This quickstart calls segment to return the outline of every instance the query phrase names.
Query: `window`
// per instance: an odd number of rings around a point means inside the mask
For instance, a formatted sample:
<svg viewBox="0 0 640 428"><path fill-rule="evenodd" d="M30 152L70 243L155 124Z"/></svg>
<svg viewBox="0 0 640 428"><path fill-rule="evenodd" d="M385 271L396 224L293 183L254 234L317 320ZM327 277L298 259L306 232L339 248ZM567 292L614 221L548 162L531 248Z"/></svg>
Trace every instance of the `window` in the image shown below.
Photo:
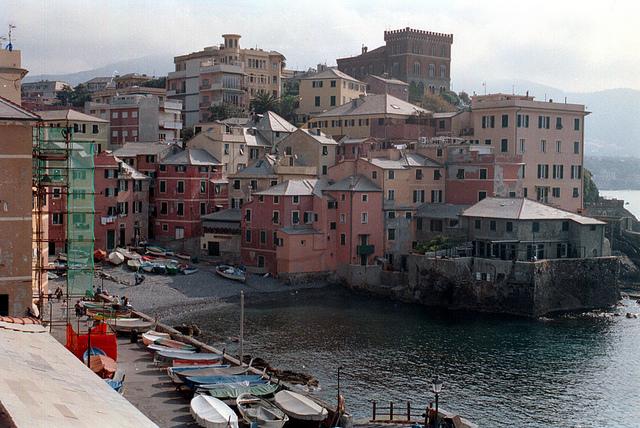
<svg viewBox="0 0 640 428"><path fill-rule="evenodd" d="M250 180L250 188L254 191L256 191L258 186L257 185L257 180Z"/></svg>
<svg viewBox="0 0 640 428"><path fill-rule="evenodd" d="M395 240L395 229L388 229L387 232L387 239L390 240Z"/></svg>
<svg viewBox="0 0 640 428"><path fill-rule="evenodd" d="M118 136L118 132L117 130L113 130L112 132L112 136L113 138L117 138Z"/></svg>
<svg viewBox="0 0 640 428"><path fill-rule="evenodd" d="M556 198L560 198L560 188L558 187L553 187L552 190L552 196Z"/></svg>
<svg viewBox="0 0 640 428"><path fill-rule="evenodd" d="M336 80L331 80L330 83L330 87L336 87Z"/></svg>
<svg viewBox="0 0 640 428"><path fill-rule="evenodd" d="M540 143L540 150L542 153L546 153L546 140L541 140Z"/></svg>
<svg viewBox="0 0 640 428"><path fill-rule="evenodd" d="M504 152L508 152L508 139L502 139L501 142L501 152L506 153Z"/></svg>
<svg viewBox="0 0 640 428"><path fill-rule="evenodd" d="M477 219L474 221L474 225L475 229L480 230L481 228L481 220Z"/></svg>
<svg viewBox="0 0 640 428"><path fill-rule="evenodd" d="M569 222L567 221L563 221L562 224L562 231L566 232L567 231L569 230Z"/></svg>
<svg viewBox="0 0 640 428"><path fill-rule="evenodd" d="M224 154L227 155L229 154L230 148L229 144L227 143L225 143L224 146Z"/></svg>
<svg viewBox="0 0 640 428"><path fill-rule="evenodd" d="M582 166L580 165L572 165L571 168L571 179L581 179L582 175Z"/></svg>
<svg viewBox="0 0 640 428"><path fill-rule="evenodd" d="M517 127L521 127L528 128L529 126L529 115L525 115L519 114L517 116Z"/></svg>
<svg viewBox="0 0 640 428"><path fill-rule="evenodd" d="M342 233L341 235L340 233L340 245L344 246L345 244L346 246L346 234Z"/></svg>
<svg viewBox="0 0 640 428"><path fill-rule="evenodd" d="M388 172L388 179L391 180L395 179L395 171L391 170L389 171Z"/></svg>
<svg viewBox="0 0 640 428"><path fill-rule="evenodd" d="M486 198L487 196L487 192L485 191L482 191L478 192L478 201L480 201Z"/></svg>
<svg viewBox="0 0 640 428"><path fill-rule="evenodd" d="M549 165L543 164L538 164L538 171L537 178L540 179L548 179L549 177Z"/></svg>
<svg viewBox="0 0 640 428"><path fill-rule="evenodd" d="M372 171L372 179L377 179L377 171Z"/></svg>
<svg viewBox="0 0 640 428"><path fill-rule="evenodd" d="M55 225L62 225L63 223L63 213L52 213L52 224Z"/></svg>
<svg viewBox="0 0 640 428"><path fill-rule="evenodd" d="M532 232L534 233L538 233L540 229L540 225L539 222L533 222L532 225Z"/></svg>
<svg viewBox="0 0 640 428"><path fill-rule="evenodd" d="M395 190L391 189L388 189L387 198L389 200L394 200L395 198Z"/></svg>
<svg viewBox="0 0 640 428"><path fill-rule="evenodd" d="M133 118L137 118L138 116L138 111L133 111L131 117Z"/></svg>
<svg viewBox="0 0 640 428"><path fill-rule="evenodd" d="M483 168L481 168L479 172L479 178L483 180L486 180L487 178L487 169Z"/></svg>
<svg viewBox="0 0 640 428"><path fill-rule="evenodd" d="M177 184L177 193L184 193L184 181L178 181Z"/></svg>
<svg viewBox="0 0 640 428"><path fill-rule="evenodd" d="M433 219L431 220L430 221L430 231L433 232L442 232L443 228L443 224L442 220L439 220Z"/></svg>
<svg viewBox="0 0 640 428"><path fill-rule="evenodd" d="M299 202L299 196L296 195L292 197L292 203L294 204L298 204Z"/></svg>
<svg viewBox="0 0 640 428"><path fill-rule="evenodd" d="M118 118L118 113L119 112L116 111L112 112L112 118Z"/></svg>
<svg viewBox="0 0 640 428"><path fill-rule="evenodd" d="M362 194L361 196L362 202L367 202L368 200L368 194Z"/></svg>
<svg viewBox="0 0 640 428"><path fill-rule="evenodd" d="M580 142L575 140L573 148L574 154L579 154L580 152Z"/></svg>
<svg viewBox="0 0 640 428"><path fill-rule="evenodd" d="M579 188L575 187L573 189L572 196L575 198L579 197Z"/></svg>
<svg viewBox="0 0 640 428"><path fill-rule="evenodd" d="M319 107L321 103L320 100L320 96L315 96L315 98L314 103L315 107Z"/></svg>
<svg viewBox="0 0 640 428"><path fill-rule="evenodd" d="M94 124L93 126L92 124L92 133L94 134L98 134L99 132L99 126Z"/></svg>
<svg viewBox="0 0 640 428"><path fill-rule="evenodd" d="M433 179L436 181L440 180L441 176L441 171L438 169L436 169L434 170Z"/></svg>
<svg viewBox="0 0 640 428"><path fill-rule="evenodd" d="M200 185L200 193L206 193L206 181L201 180Z"/></svg>
<svg viewBox="0 0 640 428"><path fill-rule="evenodd" d="M252 210L251 209L247 209L245 212L245 218L246 222L250 223L251 221L252 214Z"/></svg>
<svg viewBox="0 0 640 428"><path fill-rule="evenodd" d="M201 215L205 215L206 213L206 204L205 202L201 202L200 205L200 213Z"/></svg>
<svg viewBox="0 0 640 428"><path fill-rule="evenodd" d="M574 129L575 131L579 131L580 129L580 118L575 118L574 121Z"/></svg>
<svg viewBox="0 0 640 428"><path fill-rule="evenodd" d="M260 232L260 244L266 244L266 231L262 230Z"/></svg>
<svg viewBox="0 0 640 428"><path fill-rule="evenodd" d="M412 218L412 213L410 212L405 212L405 219L411 220Z"/></svg>
<svg viewBox="0 0 640 428"><path fill-rule="evenodd" d="M555 179L563 179L563 165L553 165L552 177Z"/></svg>
<svg viewBox="0 0 640 428"><path fill-rule="evenodd" d="M485 139L485 145L491 145L491 139Z"/></svg>
<svg viewBox="0 0 640 428"><path fill-rule="evenodd" d="M443 201L442 194L442 190L431 190L431 203L442 203Z"/></svg>
<svg viewBox="0 0 640 428"><path fill-rule="evenodd" d="M176 166L175 167L175 171L178 172L185 172L186 170L186 165L178 165Z"/></svg>
<svg viewBox="0 0 640 428"><path fill-rule="evenodd" d="M465 177L465 173L464 169L458 169L456 174L456 178L459 179L464 179Z"/></svg>
<svg viewBox="0 0 640 428"><path fill-rule="evenodd" d="M166 171L166 165L160 165L159 168L159 170L163 172Z"/></svg>
<svg viewBox="0 0 640 428"><path fill-rule="evenodd" d="M177 215L179 216L183 216L184 214L184 203L180 202L178 202L177 205Z"/></svg>
<svg viewBox="0 0 640 428"><path fill-rule="evenodd" d="M346 218L345 214L340 214L339 220L341 224L344 224L346 222Z"/></svg>
<svg viewBox="0 0 640 428"><path fill-rule="evenodd" d="M416 180L422 180L423 176L422 170L417 168L415 174Z"/></svg>
<svg viewBox="0 0 640 428"><path fill-rule="evenodd" d="M52 195L52 199L60 199L61 197L61 189L59 188L53 188L52 190L53 194Z"/></svg>
<svg viewBox="0 0 640 428"><path fill-rule="evenodd" d="M246 230L245 233L245 241L247 242L251 242L251 238L252 238L251 234L251 230Z"/></svg>
<svg viewBox="0 0 640 428"><path fill-rule="evenodd" d="M559 130L563 128L562 122L562 118L560 117L556 117L556 129Z"/></svg>
<svg viewBox="0 0 640 428"><path fill-rule="evenodd" d="M508 114L503 114L501 117L501 124L502 128L507 128L509 125L509 118Z"/></svg>
<svg viewBox="0 0 640 428"><path fill-rule="evenodd" d="M322 168L322 175L327 175L328 173L328 169L327 165L323 165Z"/></svg>
<svg viewBox="0 0 640 428"><path fill-rule="evenodd" d="M161 202L160 210L160 214L166 215L168 212L168 203L166 202Z"/></svg>
<svg viewBox="0 0 640 428"><path fill-rule="evenodd" d="M414 190L413 193L413 202L416 203L424 203L425 190Z"/></svg>
<svg viewBox="0 0 640 428"><path fill-rule="evenodd" d="M299 224L300 222L300 215L299 211L292 211L292 224Z"/></svg>
<svg viewBox="0 0 640 428"><path fill-rule="evenodd" d="M495 220L491 220L490 223L490 229L491 231L495 231L496 229L496 222Z"/></svg>
<svg viewBox="0 0 640 428"><path fill-rule="evenodd" d="M550 129L550 117L548 116L538 116L538 128L543 129Z"/></svg>
<svg viewBox="0 0 640 428"><path fill-rule="evenodd" d="M506 222L506 232L513 232L513 223L511 222Z"/></svg>
<svg viewBox="0 0 640 428"><path fill-rule="evenodd" d="M168 231L168 224L162 224L162 231L166 231L164 232Z"/></svg>
<svg viewBox="0 0 640 428"><path fill-rule="evenodd" d="M367 212L363 212L362 214L361 212L361 223L363 224L367 224L368 222L368 214Z"/></svg>
<svg viewBox="0 0 640 428"><path fill-rule="evenodd" d="M264 268L265 266L265 260L264 256L260 255L258 255L257 258L257 267L260 268Z"/></svg>
<svg viewBox="0 0 640 428"><path fill-rule="evenodd" d="M233 184L233 188L237 190L240 189L241 185L240 184L240 180L236 179L237 180L234 180Z"/></svg>
<svg viewBox="0 0 640 428"><path fill-rule="evenodd" d="M336 96L330 96L330 106L336 106Z"/></svg>
<svg viewBox="0 0 640 428"><path fill-rule="evenodd" d="M491 115L493 116L482 116L482 128L495 128L495 116Z"/></svg>

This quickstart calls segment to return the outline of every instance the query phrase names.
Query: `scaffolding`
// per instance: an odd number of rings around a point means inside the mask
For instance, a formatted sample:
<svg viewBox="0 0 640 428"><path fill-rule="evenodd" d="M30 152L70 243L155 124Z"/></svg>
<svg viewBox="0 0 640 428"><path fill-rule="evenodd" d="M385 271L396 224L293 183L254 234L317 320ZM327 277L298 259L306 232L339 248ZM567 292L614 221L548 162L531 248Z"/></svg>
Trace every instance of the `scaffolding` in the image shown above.
<svg viewBox="0 0 640 428"><path fill-rule="evenodd" d="M41 303L40 312L42 314L44 277L52 268L43 264L44 257L40 252L47 247L49 239L47 228L43 223L50 210L47 200L54 196L64 198L65 202L62 214L66 228L65 233L66 268L66 285L64 293L68 309L71 298L84 296L92 290L94 273L94 216L95 212L94 169L94 142L74 139L74 127L67 122L61 127L49 127L41 125L34 127L33 140L33 169L32 173L34 193L34 245L37 257L34 267L36 285L33 290L38 292L37 300Z"/></svg>

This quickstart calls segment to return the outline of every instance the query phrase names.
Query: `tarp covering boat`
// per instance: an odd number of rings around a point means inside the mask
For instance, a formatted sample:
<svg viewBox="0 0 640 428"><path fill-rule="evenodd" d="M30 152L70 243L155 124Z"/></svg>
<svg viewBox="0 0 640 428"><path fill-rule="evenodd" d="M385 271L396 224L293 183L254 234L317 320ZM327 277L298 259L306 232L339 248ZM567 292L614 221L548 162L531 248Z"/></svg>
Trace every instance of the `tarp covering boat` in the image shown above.
<svg viewBox="0 0 640 428"><path fill-rule="evenodd" d="M309 398L298 393L286 390L284 390L275 394L274 401L287 415L294 419L306 421L321 421L327 418L328 414L327 410Z"/></svg>
<svg viewBox="0 0 640 428"><path fill-rule="evenodd" d="M234 399L245 392L259 397L272 395L279 389L279 385L273 384L264 384L262 385L252 385L248 386L244 385L218 385L198 388L198 391L220 399Z"/></svg>

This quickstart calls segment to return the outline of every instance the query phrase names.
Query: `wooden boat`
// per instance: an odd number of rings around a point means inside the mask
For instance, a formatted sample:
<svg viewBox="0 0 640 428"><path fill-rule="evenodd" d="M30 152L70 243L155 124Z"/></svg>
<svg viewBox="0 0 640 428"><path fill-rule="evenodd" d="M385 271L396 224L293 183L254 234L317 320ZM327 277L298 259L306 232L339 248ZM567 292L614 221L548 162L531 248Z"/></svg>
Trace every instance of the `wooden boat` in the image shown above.
<svg viewBox="0 0 640 428"><path fill-rule="evenodd" d="M199 353L187 354L173 351L164 351L156 352L154 356L154 362L159 365L175 366L176 365L194 365L199 364L212 365L220 362L223 357L221 354L205 353Z"/></svg>
<svg viewBox="0 0 640 428"><path fill-rule="evenodd" d="M140 268L142 263L141 263L139 259L130 259L127 261L127 265L130 270L134 271L138 271Z"/></svg>
<svg viewBox="0 0 640 428"><path fill-rule="evenodd" d="M189 266L185 266L180 269L180 272L185 275L190 275L195 273L198 272L198 268L193 267Z"/></svg>
<svg viewBox="0 0 640 428"><path fill-rule="evenodd" d="M275 384L262 384L245 386L247 385L224 385L223 384L210 386L200 387L197 391L214 397L220 399L235 399L242 394L248 393L254 396L261 397L269 396L275 393L279 389L279 385Z"/></svg>
<svg viewBox="0 0 640 428"><path fill-rule="evenodd" d="M98 355L106 355L106 354L102 349L93 347L91 348L86 350L83 355L83 361L86 365L87 364L89 357L89 355L93 356Z"/></svg>
<svg viewBox="0 0 640 428"><path fill-rule="evenodd" d="M116 251L109 253L108 259L111 264L115 265L119 265L121 264L125 261L125 257L120 253Z"/></svg>
<svg viewBox="0 0 640 428"><path fill-rule="evenodd" d="M241 282L245 282L246 276L244 271L235 267L228 265L218 265L216 268L216 273L221 276L225 278Z"/></svg>
<svg viewBox="0 0 640 428"><path fill-rule="evenodd" d="M191 256L187 254L181 253L176 253L175 256L176 257L180 259L189 261L191 260Z"/></svg>
<svg viewBox="0 0 640 428"><path fill-rule="evenodd" d="M166 267L164 264L158 263L154 263L152 268L152 272L158 274L166 274Z"/></svg>
<svg viewBox="0 0 640 428"><path fill-rule="evenodd" d="M139 260L141 259L141 255L135 252L130 251L127 249L119 247L115 249L115 251L121 254L125 257L126 260Z"/></svg>
<svg viewBox="0 0 640 428"><path fill-rule="evenodd" d="M163 248L159 247L148 246L146 249L146 254L147 254L159 257L161 256L165 256L166 252Z"/></svg>
<svg viewBox="0 0 640 428"><path fill-rule="evenodd" d="M146 261L141 263L141 268L144 272L148 273L152 273L153 271L154 263Z"/></svg>
<svg viewBox="0 0 640 428"><path fill-rule="evenodd" d="M243 385L262 384L266 383L260 375L229 375L225 376L189 376L183 377L184 383L191 388L195 389L200 386L206 386L218 384L236 384Z"/></svg>
<svg viewBox="0 0 640 428"><path fill-rule="evenodd" d="M109 357L105 355L91 355L89 362L89 367L92 371L98 375L103 378L112 378L117 369L117 364L114 360Z"/></svg>
<svg viewBox="0 0 640 428"><path fill-rule="evenodd" d="M227 405L220 400L210 396L202 395L197 395L191 400L190 407L190 411L197 424L202 427L211 428L238 428L238 418L235 412Z"/></svg>
<svg viewBox="0 0 640 428"><path fill-rule="evenodd" d="M328 415L328 411L310 398L298 393L286 390L282 390L275 394L274 399L275 404L293 419L303 421L322 421L326 419Z"/></svg>
<svg viewBox="0 0 640 428"><path fill-rule="evenodd" d="M281 428L289 419L285 413L277 407L269 402L259 397L249 394L242 394L237 397L236 402L239 413L248 424L257 423L258 427L271 428Z"/></svg>
<svg viewBox="0 0 640 428"><path fill-rule="evenodd" d="M172 275L173 275L177 274L179 269L177 264L171 263L169 263L165 266L167 274Z"/></svg>
<svg viewBox="0 0 640 428"><path fill-rule="evenodd" d="M171 348L185 350L191 350L196 351L196 347L192 345L182 342L178 341L168 338L159 338L154 341L154 344L165 346Z"/></svg>
<svg viewBox="0 0 640 428"><path fill-rule="evenodd" d="M166 346L155 344L151 344L147 346L147 350L151 352L172 351L179 353L188 354L192 354L196 352L195 350L187 349L179 349L171 348Z"/></svg>
<svg viewBox="0 0 640 428"><path fill-rule="evenodd" d="M225 364L217 364L219 365L214 365L184 366L180 367L176 366L167 368L167 374L175 384L180 384L184 383L183 378L188 376L192 374L197 375L201 375L193 373L200 373L200 370L216 370L231 369L235 369L238 367L231 367ZM213 373L218 374L218 372L207 372L204 374Z"/></svg>
<svg viewBox="0 0 640 428"><path fill-rule="evenodd" d="M100 262L106 259L107 257L107 252L101 249L96 249L98 250L95 250L93 255L94 257L94 261L99 262Z"/></svg>
<svg viewBox="0 0 640 428"><path fill-rule="evenodd" d="M106 323L117 332L129 332L133 330L142 331L147 330L153 326L154 322L145 320L140 318L117 318L113 319L107 319Z"/></svg>
<svg viewBox="0 0 640 428"><path fill-rule="evenodd" d="M149 345L153 344L155 340L163 338L166 338L170 339L171 337L169 333L158 332L158 331L153 330L149 330L142 335L142 340L144 344L148 346Z"/></svg>
<svg viewBox="0 0 640 428"><path fill-rule="evenodd" d="M107 308L97 310L99 309L87 309L86 312L87 315L95 319L124 319L130 317L132 313L131 310L118 310Z"/></svg>

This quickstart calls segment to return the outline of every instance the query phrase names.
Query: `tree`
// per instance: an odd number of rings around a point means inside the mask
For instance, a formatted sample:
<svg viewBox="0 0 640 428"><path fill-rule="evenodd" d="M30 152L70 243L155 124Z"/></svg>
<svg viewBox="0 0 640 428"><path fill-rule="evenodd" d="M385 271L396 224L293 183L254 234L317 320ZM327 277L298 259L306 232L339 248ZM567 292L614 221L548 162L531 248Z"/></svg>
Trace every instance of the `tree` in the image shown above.
<svg viewBox="0 0 640 428"><path fill-rule="evenodd" d="M445 91L440 94L441 97L450 104L454 106L458 107L461 105L461 101L457 94L455 92L451 91Z"/></svg>
<svg viewBox="0 0 640 428"><path fill-rule="evenodd" d="M91 100L91 95L87 88L84 84L79 84L73 89L69 86L65 86L57 95L58 100L57 105L72 107L84 107L84 103Z"/></svg>
<svg viewBox="0 0 640 428"><path fill-rule="evenodd" d="M420 103L424 96L424 88L423 86L419 86L415 81L412 81L409 86L409 101L415 104Z"/></svg>
<svg viewBox="0 0 640 428"><path fill-rule="evenodd" d="M459 93L458 96L461 102L466 106L470 106L471 104L471 100L469 96L466 92L463 91Z"/></svg>
<svg viewBox="0 0 640 428"><path fill-rule="evenodd" d="M588 170L584 169L583 194L584 203L594 203L598 201L599 197L599 190L593 179L592 173Z"/></svg>
<svg viewBox="0 0 640 428"><path fill-rule="evenodd" d="M297 103L297 97L293 95L284 95L278 100L277 111L278 114L288 121L293 123L295 120L295 111Z"/></svg>
<svg viewBox="0 0 640 428"><path fill-rule="evenodd" d="M456 106L451 104L441 96L437 94L425 93L421 103L421 106L425 109L430 111L439 113L442 112L453 112L457 110Z"/></svg>
<svg viewBox="0 0 640 428"><path fill-rule="evenodd" d="M278 99L271 94L264 92L260 92L251 100L250 105L250 109L257 114L263 114L269 111L276 111L278 108Z"/></svg>
<svg viewBox="0 0 640 428"><path fill-rule="evenodd" d="M211 106L209 109L210 114L209 121L222 120L227 119L233 117L246 117L245 110L238 106L229 103L223 102L223 103Z"/></svg>
<svg viewBox="0 0 640 428"><path fill-rule="evenodd" d="M181 131L181 137L184 142L185 142L191 139L194 135L194 129L191 127L187 127L189 128L183 128Z"/></svg>
<svg viewBox="0 0 640 428"><path fill-rule="evenodd" d="M165 88L166 86L166 77L160 77L158 78L149 80L139 85L143 87L160 88Z"/></svg>

